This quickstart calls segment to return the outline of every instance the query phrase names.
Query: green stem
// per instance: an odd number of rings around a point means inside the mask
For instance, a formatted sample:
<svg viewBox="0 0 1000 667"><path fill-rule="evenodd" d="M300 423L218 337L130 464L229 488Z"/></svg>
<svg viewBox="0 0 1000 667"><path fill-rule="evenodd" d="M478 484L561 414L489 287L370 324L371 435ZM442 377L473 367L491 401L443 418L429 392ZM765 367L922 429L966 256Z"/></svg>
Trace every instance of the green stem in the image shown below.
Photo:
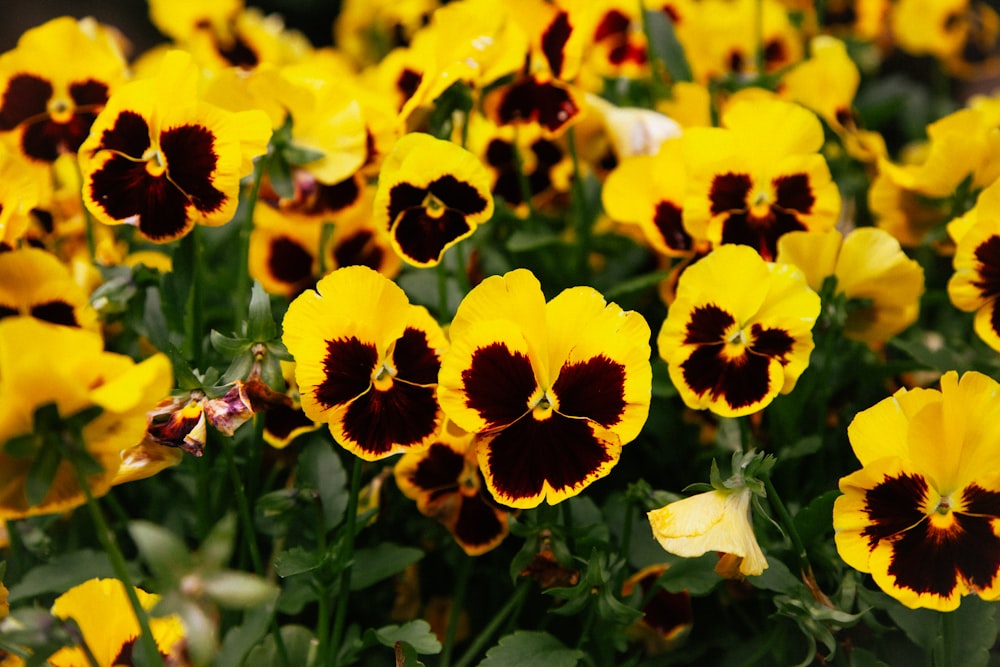
<svg viewBox="0 0 1000 667"><path fill-rule="evenodd" d="M146 665L153 667L162 667L164 663L151 630L148 616L140 601L128 570L127 562L117 545L115 538L90 490L86 477L78 468L74 467L78 482L85 495L86 503L100 541L116 576L122 583L140 629L139 644L144 654Z"/></svg>
<svg viewBox="0 0 1000 667"><path fill-rule="evenodd" d="M512 151L515 163L522 200L528 210L528 221L533 222L536 218L536 212L534 208L530 181L525 169L525 164L518 139L520 135L515 127L515 138L512 144Z"/></svg>
<svg viewBox="0 0 1000 667"><path fill-rule="evenodd" d="M474 559L464 554L460 556L462 560L454 590L450 612L439 667L449 667L460 617L469 580L473 569Z"/></svg>
<svg viewBox="0 0 1000 667"><path fill-rule="evenodd" d="M669 99L671 94L669 88L664 83L666 78L663 74L663 64L657 55L653 45L654 41L652 37L650 24L644 0L638 0L643 33L646 39L646 54L650 69L650 91L653 107L661 99Z"/></svg>
<svg viewBox="0 0 1000 667"><path fill-rule="evenodd" d="M327 655L329 651L330 608L329 602L331 591L325 580L319 578L316 583L318 608L316 629L317 645L317 655L322 657ZM326 555L328 549L327 540L327 532L324 512L321 504L318 500L312 505L315 509L315 524L317 547L317 553Z"/></svg>
<svg viewBox="0 0 1000 667"><path fill-rule="evenodd" d="M79 637L79 642L77 645L84 654L90 667L101 667L83 635L81 630Z"/></svg>
<svg viewBox="0 0 1000 667"><path fill-rule="evenodd" d="M253 228L254 213L259 194L265 158L256 159L252 175L252 180L248 195L240 208L241 216L238 222L238 241L239 253L237 257L235 287L235 292L233 302L241 306L249 303L251 286L248 263L251 233ZM236 333L240 333L245 311L238 307L233 309L233 328Z"/></svg>
<svg viewBox="0 0 1000 667"><path fill-rule="evenodd" d="M454 667L468 667L476 659L499 628L504 623L508 616L516 616L524 602L531 580L527 578L523 578L512 595L500 610L494 616L478 635Z"/></svg>
<svg viewBox="0 0 1000 667"><path fill-rule="evenodd" d="M233 438L225 436L221 438L227 467L234 492L246 544L254 571L257 575L262 576L264 572L261 559L255 537L254 525L241 476L237 466L233 446Z"/></svg>
<svg viewBox="0 0 1000 667"><path fill-rule="evenodd" d="M953 657L954 652L956 624L955 614L952 612L937 612L938 616L938 636L933 651L933 664L937 667L952 667L955 663Z"/></svg>
<svg viewBox="0 0 1000 667"><path fill-rule="evenodd" d="M342 571L332 635L331 648L339 653L341 646L346 621L354 546L358 506L363 464L361 458L355 458L351 480L351 486L346 513L345 544L340 556L345 565ZM339 664L339 659L326 663L329 664Z"/></svg>
<svg viewBox="0 0 1000 667"><path fill-rule="evenodd" d="M202 237L199 226L195 225L189 234L181 240L181 251L187 253L191 268L191 283L186 304L186 314L185 321L186 325L185 338L187 357L195 369L201 370L203 341L204 337L203 324L203 300Z"/></svg>
<svg viewBox="0 0 1000 667"><path fill-rule="evenodd" d="M582 174L576 143L574 128L570 127L567 133L568 145L573 167L572 196L572 204L576 229L576 246L577 252L576 263L577 279L582 283L588 283L590 272L590 250L592 234L590 214L587 210L583 185Z"/></svg>
<svg viewBox="0 0 1000 667"><path fill-rule="evenodd" d="M809 562L807 552L795 525L794 521L780 497L771 479L769 474L764 474L759 477L764 484L768 500L777 514L782 525L791 539L799 564L800 571L812 573L811 566Z"/></svg>
<svg viewBox="0 0 1000 667"><path fill-rule="evenodd" d="M438 293L438 321L442 323L449 321L448 292L448 278L447 269L443 259L436 265L436 270Z"/></svg>

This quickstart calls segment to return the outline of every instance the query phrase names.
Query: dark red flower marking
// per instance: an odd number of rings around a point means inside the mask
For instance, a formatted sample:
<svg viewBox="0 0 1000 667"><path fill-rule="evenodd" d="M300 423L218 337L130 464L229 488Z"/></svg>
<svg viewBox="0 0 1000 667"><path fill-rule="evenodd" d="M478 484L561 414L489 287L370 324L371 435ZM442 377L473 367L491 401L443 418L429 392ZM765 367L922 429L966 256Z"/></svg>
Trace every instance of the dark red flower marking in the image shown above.
<svg viewBox="0 0 1000 667"><path fill-rule="evenodd" d="M211 179L217 164L213 133L201 125L188 125L176 127L163 131L159 138L167 171L159 175L150 174L141 158L151 145L148 125L143 117L135 112L123 111L117 118L113 127L103 132L99 150L108 150L116 153L91 175L90 196L113 220L135 222L144 235L155 241L167 241L182 235L193 224L186 209L190 205L204 214L219 210L226 200L225 194L212 185Z"/></svg>
<svg viewBox="0 0 1000 667"><path fill-rule="evenodd" d="M401 107L416 93L423 78L423 74L410 69L403 69L396 81L396 87L402 96L402 100Z"/></svg>
<svg viewBox="0 0 1000 667"><path fill-rule="evenodd" d="M425 189L404 182L393 185L390 191L388 209L390 229L403 252L407 257L419 263L425 263L438 259L447 245L469 233L472 228L466 217L483 212L488 204L487 200L472 186L450 175L446 175L432 181ZM433 198L442 209L434 210L426 204L429 197Z"/></svg>
<svg viewBox="0 0 1000 667"><path fill-rule="evenodd" d="M371 376L378 360L378 353L373 344L363 342L353 336L349 338L343 338L327 341L327 354L323 361L324 379L314 390L314 396L319 403L327 408L343 404L358 396L370 388L372 380Z"/></svg>
<svg viewBox="0 0 1000 667"><path fill-rule="evenodd" d="M456 539L459 543L472 548L481 548L498 541L504 533L505 525L492 505L479 493L473 496L462 496L457 516L452 531Z"/></svg>
<svg viewBox="0 0 1000 667"><path fill-rule="evenodd" d="M279 236L271 239L267 263L268 271L276 280L297 289L306 288L313 279L312 269L313 255L296 240L290 237Z"/></svg>
<svg viewBox="0 0 1000 667"><path fill-rule="evenodd" d="M500 93L501 97L496 112L497 122L502 125L524 122L535 122L551 133L556 133L573 120L579 113L579 107L567 89L553 82L540 82L533 78L524 78L513 83Z"/></svg>
<svg viewBox="0 0 1000 667"><path fill-rule="evenodd" d="M13 307L0 304L0 319L19 315L18 309Z"/></svg>
<svg viewBox="0 0 1000 667"><path fill-rule="evenodd" d="M493 139L488 145L485 156L485 162L496 170L497 175L491 190L494 195L515 206L521 204L524 200L522 181L513 145L500 139ZM552 184L550 170L561 161L563 156L561 149L553 142L543 139L538 139L529 146L536 159L535 167L527 173L528 189L532 197L549 189Z"/></svg>
<svg viewBox="0 0 1000 667"><path fill-rule="evenodd" d="M47 115L47 104L53 93L53 88L50 82L37 76L29 74L17 74L11 78L0 102L0 131L10 131L27 120Z"/></svg>
<svg viewBox="0 0 1000 667"><path fill-rule="evenodd" d="M510 351L503 343L494 343L478 349L473 354L469 367L462 372L463 385L467 407L478 412L490 429L506 426L516 421L528 411L528 401L537 386L530 360L524 353Z"/></svg>
<svg viewBox="0 0 1000 667"><path fill-rule="evenodd" d="M382 247L377 244L375 235L371 230L359 229L349 236L340 240L338 244L333 248L333 255L335 266L340 267L356 265L362 265L377 270L381 267L385 257L385 253Z"/></svg>
<svg viewBox="0 0 1000 667"><path fill-rule="evenodd" d="M21 149L29 158L52 163L60 154L76 152L89 133L90 128L108 97L108 85L92 79L70 84L69 93L74 105L65 119L54 120L49 113L48 103L54 92L51 83L40 77L28 74L18 74L11 78L0 105L0 131L10 131L23 124L24 130L21 140Z"/></svg>
<svg viewBox="0 0 1000 667"><path fill-rule="evenodd" d="M785 331L754 324L751 328L752 340L741 355L730 357L724 352L726 331L736 322L732 316L717 306L708 305L695 308L687 325L685 344L698 346L680 366L684 380L695 393L701 396L708 394L714 401L722 397L731 408L742 408L761 401L771 390L769 371L770 360L776 359L783 365L787 363L786 356L791 350L795 340Z"/></svg>
<svg viewBox="0 0 1000 667"><path fill-rule="evenodd" d="M458 489L458 482L465 466L465 459L462 455L446 445L439 443L433 443L425 453L417 465L408 476L409 482L427 494L429 500L433 501L441 496L456 493Z"/></svg>
<svg viewBox="0 0 1000 667"><path fill-rule="evenodd" d="M963 512L952 512L953 523L945 528L935 527L922 510L929 488L925 479L918 475L902 474L895 477L886 476L882 482L867 492L865 510L872 521L871 525L862 531L872 549L885 539L891 543L892 555L888 572L894 577L897 586L922 594L950 597L960 580L975 588L987 588L993 585L1000 570L1000 538L993 531L992 522L1000 518L1000 492L987 490L975 484L968 485L962 492Z"/></svg>
<svg viewBox="0 0 1000 667"><path fill-rule="evenodd" d="M559 376L553 385L552 392L558 399L560 413L566 416L590 419L608 428L619 423L625 412L625 366L602 355L581 362L564 365L560 371Z"/></svg>
<svg viewBox="0 0 1000 667"><path fill-rule="evenodd" d="M534 498L543 492L546 481L555 491L563 491L582 483L613 458L609 451L616 443L610 443L597 436L590 420L569 418L552 411L548 419L538 420L532 415L527 415L494 435L486 436L481 444L487 451L487 472L497 493L503 498L518 499Z"/></svg>
<svg viewBox="0 0 1000 667"><path fill-rule="evenodd" d="M294 408L289 405L279 404L273 406L264 413L265 431L275 442L285 442L296 430L305 428L311 429L316 426L314 422L306 416L302 410Z"/></svg>
<svg viewBox="0 0 1000 667"><path fill-rule="evenodd" d="M541 39L541 47L553 76L559 78L562 74L562 69L565 63L565 48L573 29L567 12L561 10L543 33Z"/></svg>
<svg viewBox="0 0 1000 667"><path fill-rule="evenodd" d="M343 432L363 450L373 456L386 454L396 446L416 445L435 432L437 428L438 407L434 386L422 387L395 380L389 389L384 391L373 388L350 403L343 420Z"/></svg>
<svg viewBox="0 0 1000 667"><path fill-rule="evenodd" d="M594 35L594 42L606 41L609 47L608 58L611 64L618 66L630 61L640 65L646 64L648 58L646 49L630 41L631 27L631 21L628 16L618 10L614 9L606 13L598 25Z"/></svg>
<svg viewBox="0 0 1000 667"><path fill-rule="evenodd" d="M771 181L776 195L763 215L753 214L749 198L752 187L751 178L746 174L727 173L714 177L709 193L711 215L727 214L722 223L722 242L747 245L756 249L766 261L772 261L776 255L776 246L778 238L787 232L808 229L799 217L812 212L815 200L807 174L794 174L777 177Z"/></svg>
<svg viewBox="0 0 1000 667"><path fill-rule="evenodd" d="M66 326L79 327L79 323L76 318L73 306L68 303L61 301L52 301L34 305L30 308L30 312L33 317L52 323Z"/></svg>
<svg viewBox="0 0 1000 667"><path fill-rule="evenodd" d="M672 202L666 201L660 201L656 207L653 222L661 237L664 244L673 250L680 251L690 251L693 247L692 239L683 226L682 208Z"/></svg>
<svg viewBox="0 0 1000 667"><path fill-rule="evenodd" d="M976 270L980 278L972 283L981 292L983 299L990 299L1000 296L1000 236L991 236L975 248L974 255L978 265Z"/></svg>
<svg viewBox="0 0 1000 667"><path fill-rule="evenodd" d="M392 354L393 360L397 373L397 379L414 384L431 385L436 383L440 366L440 361L438 355L430 346L426 333L418 329L408 327L396 342Z"/></svg>

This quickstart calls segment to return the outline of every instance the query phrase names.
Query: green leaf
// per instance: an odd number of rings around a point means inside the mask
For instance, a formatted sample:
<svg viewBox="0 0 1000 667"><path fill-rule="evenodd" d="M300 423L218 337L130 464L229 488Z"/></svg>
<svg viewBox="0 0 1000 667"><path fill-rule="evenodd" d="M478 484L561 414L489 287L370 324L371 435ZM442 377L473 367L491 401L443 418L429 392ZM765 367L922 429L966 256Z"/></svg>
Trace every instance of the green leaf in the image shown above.
<svg viewBox="0 0 1000 667"><path fill-rule="evenodd" d="M315 489L319 496L323 511L325 528L330 529L338 525L343 519L348 502L347 475L340 457L326 437L312 437L300 455L298 469L299 478L303 485Z"/></svg>
<svg viewBox="0 0 1000 667"><path fill-rule="evenodd" d="M297 166L307 164L323 158L326 154L319 150L298 145L288 144L280 148L280 155L288 164Z"/></svg>
<svg viewBox="0 0 1000 667"><path fill-rule="evenodd" d="M265 342L276 338L278 333L277 326L272 315L270 298L256 279L252 286L248 315L247 338L254 342Z"/></svg>
<svg viewBox="0 0 1000 667"><path fill-rule="evenodd" d="M660 11L646 10L645 17L649 41L652 46L655 56L664 62L671 80L675 82L686 81L691 81L693 77L682 46L676 36L673 24L665 12Z"/></svg>
<svg viewBox="0 0 1000 667"><path fill-rule="evenodd" d="M225 336L214 329L210 331L210 341L213 348L227 358L236 356L248 350L252 343L245 339Z"/></svg>
<svg viewBox="0 0 1000 667"><path fill-rule="evenodd" d="M480 667L508 667L512 665L519 667L575 667L585 655L582 651L568 648L553 636L545 632L518 631L502 638L499 643L488 651L485 659L480 663Z"/></svg>
<svg viewBox="0 0 1000 667"><path fill-rule="evenodd" d="M375 629L369 629L365 634L365 640L367 644L373 640L387 647L394 647L397 642L404 642L412 646L418 654L437 654L441 652L443 646L431 630L429 623L423 620L415 620L402 625L390 625Z"/></svg>
<svg viewBox="0 0 1000 667"><path fill-rule="evenodd" d="M267 632L274 612L273 606L268 605L249 609L244 614L242 624L232 628L227 632L214 662L215 667L240 667L255 644L261 640Z"/></svg>
<svg viewBox="0 0 1000 667"><path fill-rule="evenodd" d="M211 567L223 567L228 564L233 554L237 523L234 513L229 513L215 524L202 544L199 551L202 560Z"/></svg>
<svg viewBox="0 0 1000 667"><path fill-rule="evenodd" d="M296 625L287 625L280 628L280 633L285 650L288 665L298 667L304 667L313 663L318 643L309 629L305 627ZM262 643L255 647L249 654L245 663L246 667L272 667L283 664L273 636L269 634Z"/></svg>
<svg viewBox="0 0 1000 667"><path fill-rule="evenodd" d="M612 301L617 299L624 295L650 288L658 285L669 277L671 272L670 270L662 270L648 273L632 278L616 284L615 286L604 291L604 296L607 301Z"/></svg>
<svg viewBox="0 0 1000 667"><path fill-rule="evenodd" d="M45 442L36 454L28 471L25 482L25 492L29 506L39 505L46 498L63 459L60 449L51 442Z"/></svg>
<svg viewBox="0 0 1000 667"><path fill-rule="evenodd" d="M84 549L54 556L48 563L35 567L28 571L18 583L10 587L8 599L11 603L26 599L35 598L46 593L61 593L76 585L93 578L106 578L115 576L106 554L102 551ZM135 577L138 573L139 568L130 563L130 570Z"/></svg>
<svg viewBox="0 0 1000 667"><path fill-rule="evenodd" d="M715 567L718 562L718 556L714 553L708 553L696 558L685 558L674 561L658 580L665 590L675 593L686 590L693 596L705 595L712 591L722 580L719 574L715 572Z"/></svg>
<svg viewBox="0 0 1000 667"><path fill-rule="evenodd" d="M205 595L222 607L241 609L248 609L270 604L275 601L280 591L276 585L259 576L246 572L231 570L226 570L208 573L202 580L202 587Z"/></svg>
<svg viewBox="0 0 1000 667"><path fill-rule="evenodd" d="M560 235L551 232L543 231L516 230L510 236L506 244L508 250L512 252L525 252L555 245L561 242Z"/></svg>
<svg viewBox="0 0 1000 667"><path fill-rule="evenodd" d="M274 566L276 574L283 578L312 571L319 567L322 562L322 557L313 552L300 547L296 547L280 553L275 561Z"/></svg>
<svg viewBox="0 0 1000 667"><path fill-rule="evenodd" d="M832 490L815 498L795 515L794 522L804 544L808 545L822 538L833 530L833 506L835 501L841 494L839 490Z"/></svg>
<svg viewBox="0 0 1000 667"><path fill-rule="evenodd" d="M965 667L983 667L989 663L989 650L997 639L996 607L993 603L984 601L976 596L964 597L959 608L949 613L926 609L910 609L897 602L888 607L889 616L905 633L909 639L930 654L938 650L946 651L950 648L950 655L944 655L942 664L961 665ZM945 643L943 632L950 632L949 642Z"/></svg>
<svg viewBox="0 0 1000 667"><path fill-rule="evenodd" d="M410 547L406 547L390 542L383 542L375 547L359 549L355 552L351 575L350 590L355 591L364 589L384 579L403 571L406 567L420 560L425 555L422 550Z"/></svg>
<svg viewBox="0 0 1000 667"><path fill-rule="evenodd" d="M804 591L807 596L809 593L804 583L790 571L783 562L772 557L768 562L768 567L759 575L747 578L747 582L759 589L773 591L779 593L792 594Z"/></svg>
<svg viewBox="0 0 1000 667"><path fill-rule="evenodd" d="M193 560L184 542L170 531L152 522L141 520L129 522L128 530L141 555L156 576L162 578L177 578L192 568Z"/></svg>
<svg viewBox="0 0 1000 667"><path fill-rule="evenodd" d="M266 163L265 167L271 186L281 199L292 199L295 195L295 188L292 178L290 165L284 158L282 152L270 153L265 157Z"/></svg>

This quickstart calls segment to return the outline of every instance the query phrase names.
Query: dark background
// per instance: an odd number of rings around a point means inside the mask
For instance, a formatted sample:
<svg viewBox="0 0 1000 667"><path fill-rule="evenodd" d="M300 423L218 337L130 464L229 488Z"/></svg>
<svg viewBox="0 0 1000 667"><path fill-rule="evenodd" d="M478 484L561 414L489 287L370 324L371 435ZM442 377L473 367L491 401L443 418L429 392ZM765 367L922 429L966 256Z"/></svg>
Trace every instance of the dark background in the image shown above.
<svg viewBox="0 0 1000 667"><path fill-rule="evenodd" d="M20 35L25 31L55 17L66 15L77 17L93 16L101 22L116 26L133 44L132 57L166 39L148 19L148 4L142 0L0 0L0 53L14 48ZM266 13L278 13L284 17L286 25L304 32L314 46L329 46L332 42L333 22L340 5L339 0L262 0L246 2L247 6L258 7Z"/></svg>

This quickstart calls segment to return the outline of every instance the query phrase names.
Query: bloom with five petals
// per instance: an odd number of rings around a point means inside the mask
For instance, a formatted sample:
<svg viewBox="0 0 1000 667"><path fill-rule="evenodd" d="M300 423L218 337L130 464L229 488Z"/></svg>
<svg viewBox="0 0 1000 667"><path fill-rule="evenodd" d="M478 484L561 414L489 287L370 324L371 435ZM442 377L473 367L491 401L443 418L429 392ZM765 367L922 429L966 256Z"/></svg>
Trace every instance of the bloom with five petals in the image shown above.
<svg viewBox="0 0 1000 667"><path fill-rule="evenodd" d="M903 389L857 415L848 428L849 439L863 468L839 480L842 494L834 503L833 520L837 550L848 566L871 574L878 587L907 606L952 611L959 606L962 596L973 593L988 601L1000 598L1000 539L995 528L1000 520L1000 476L995 465L1000 452L1000 383L973 370L960 377L952 370L941 377L940 389Z"/></svg>
<svg viewBox="0 0 1000 667"><path fill-rule="evenodd" d="M291 303L283 321L283 341L296 361L295 374L303 411L311 420L328 423L335 441L364 460L375 460L429 444L437 433L442 419L435 395L441 354L448 344L441 329L424 307L411 305L402 289L379 273L360 265L335 270L317 283L316 290L306 290Z"/></svg>
<svg viewBox="0 0 1000 667"><path fill-rule="evenodd" d="M84 180L83 195L88 211L104 224L134 224L145 238L162 243L184 236L195 224L220 225L230 221L236 209L240 178L252 170L252 158L263 153L271 134L270 120L263 111L230 112L198 100L198 69L185 53L177 51L166 54L157 76L131 82L118 89L95 121L90 135L80 148L79 157Z"/></svg>
<svg viewBox="0 0 1000 667"><path fill-rule="evenodd" d="M410 133L399 139L383 164L375 196L374 217L391 235L393 247L403 260L415 267L436 266L447 249L473 233L478 225L492 217L494 204L490 189L490 179L485 167L473 154L457 145L422 133Z"/></svg>
<svg viewBox="0 0 1000 667"><path fill-rule="evenodd" d="M811 331L820 311L820 298L806 283L802 272L794 266L764 262L753 249L739 245L723 245L681 273L676 296L657 339L660 354L668 363L670 376L686 405L694 409L709 409L720 416L733 417L757 412L771 402L777 394L790 392L806 367L814 345Z"/></svg>
<svg viewBox="0 0 1000 667"><path fill-rule="evenodd" d="M452 346L442 360L438 393L443 410L460 428L476 434L477 454L487 485L497 502L516 508L533 508L545 500L552 505L572 496L608 473L617 462L623 445L636 438L648 415L651 386L649 328L642 316L609 303L589 286L567 289L547 303L539 283L530 270L520 269L484 280L461 302L450 329Z"/></svg>

